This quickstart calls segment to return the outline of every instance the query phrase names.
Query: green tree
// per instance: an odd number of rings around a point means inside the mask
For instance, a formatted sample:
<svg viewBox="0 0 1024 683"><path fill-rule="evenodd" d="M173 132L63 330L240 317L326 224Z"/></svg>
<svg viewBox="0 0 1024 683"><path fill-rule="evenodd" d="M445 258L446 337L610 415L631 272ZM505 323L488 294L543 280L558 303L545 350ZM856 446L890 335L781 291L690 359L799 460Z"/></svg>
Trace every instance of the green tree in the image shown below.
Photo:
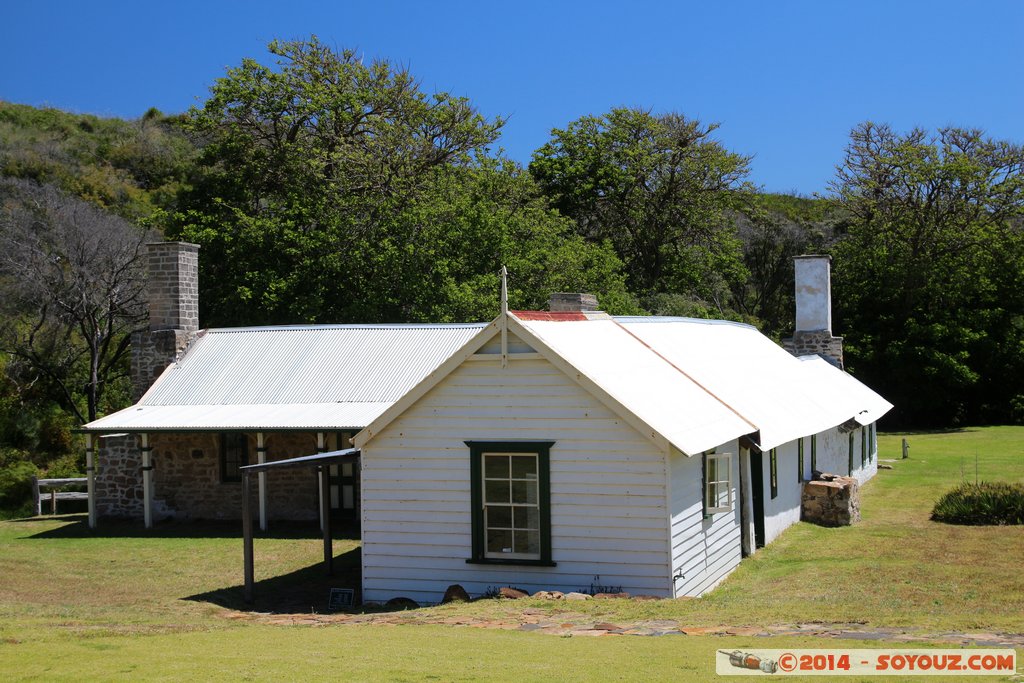
<svg viewBox="0 0 1024 683"><path fill-rule="evenodd" d="M835 249L835 299L840 331L845 335L848 366L896 403L895 419L911 426L948 426L965 420L1007 420L1013 400L1019 401L1024 378L1024 324L1022 224L1024 213L1024 150L1016 144L989 139L981 131L947 127L932 134L918 128L902 135L885 126L867 122L855 128L831 189L846 218L845 233Z"/></svg>
<svg viewBox="0 0 1024 683"><path fill-rule="evenodd" d="M728 283L745 278L729 210L738 205L736 194L748 169L748 159L727 150L710 136L716 128L677 114L655 115L648 111L634 108L617 108L604 115L582 117L563 130L553 130L552 140L536 151L529 169L556 209L575 220L577 232L588 239L611 242L626 265L629 286L652 309L664 294L682 295L709 303L721 316L728 307Z"/></svg>
<svg viewBox="0 0 1024 683"><path fill-rule="evenodd" d="M337 285L354 276L347 272L365 267L355 256L369 245L384 243L391 237L380 230L436 183L436 170L467 166L497 138L503 121L485 119L464 99L445 93L425 94L408 71L383 60L367 63L351 50L337 52L321 44L315 36L305 41L271 42L267 49L278 59L273 69L248 58L216 82L204 107L190 110L188 127L204 145L201 160L203 172L193 191L186 194L173 234L202 243L204 320L218 324L244 322L299 322L335 317L332 301L362 294Z"/></svg>

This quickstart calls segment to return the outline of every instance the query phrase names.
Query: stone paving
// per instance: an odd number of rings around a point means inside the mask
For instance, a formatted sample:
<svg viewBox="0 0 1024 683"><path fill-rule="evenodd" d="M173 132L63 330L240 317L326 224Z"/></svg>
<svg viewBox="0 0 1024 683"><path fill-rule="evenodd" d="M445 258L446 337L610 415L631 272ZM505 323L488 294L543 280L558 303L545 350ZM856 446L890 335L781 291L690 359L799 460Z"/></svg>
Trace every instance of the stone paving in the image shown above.
<svg viewBox="0 0 1024 683"><path fill-rule="evenodd" d="M988 632L928 632L906 629L869 627L863 624L817 622L798 624L783 624L764 626L689 626L674 620L644 620L633 622L594 621L593 616L570 611L553 614L544 610L523 609L517 616L494 619L470 616L448 616L410 610L394 612L354 614L350 613L320 614L279 614L233 611L226 612L226 618L275 625L323 627L335 624L371 624L381 626L416 625L435 625L523 631L565 637L668 636L745 636L749 637L804 636L871 641L920 642L966 646L1024 648L1024 635Z"/></svg>

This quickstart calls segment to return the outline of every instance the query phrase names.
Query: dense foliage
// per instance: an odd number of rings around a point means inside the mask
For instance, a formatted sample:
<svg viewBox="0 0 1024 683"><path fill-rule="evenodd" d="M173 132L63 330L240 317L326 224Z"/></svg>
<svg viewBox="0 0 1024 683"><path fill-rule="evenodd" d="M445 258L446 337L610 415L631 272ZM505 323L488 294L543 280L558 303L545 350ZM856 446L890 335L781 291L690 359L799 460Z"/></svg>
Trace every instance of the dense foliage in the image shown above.
<svg viewBox="0 0 1024 683"><path fill-rule="evenodd" d="M999 482L980 482L976 483L964 482L945 494L936 502L931 515L931 520L953 524L974 525L1017 525L1024 524L1024 485Z"/></svg>
<svg viewBox="0 0 1024 683"><path fill-rule="evenodd" d="M1007 422L1020 419L1024 401L1024 152L1020 146L986 138L980 131L948 128L933 134L917 129L901 135L886 126L866 123L855 129L833 186L843 222L841 238L835 249L835 303L850 369L881 390L896 406L893 418L905 424L935 427L967 422Z"/></svg>

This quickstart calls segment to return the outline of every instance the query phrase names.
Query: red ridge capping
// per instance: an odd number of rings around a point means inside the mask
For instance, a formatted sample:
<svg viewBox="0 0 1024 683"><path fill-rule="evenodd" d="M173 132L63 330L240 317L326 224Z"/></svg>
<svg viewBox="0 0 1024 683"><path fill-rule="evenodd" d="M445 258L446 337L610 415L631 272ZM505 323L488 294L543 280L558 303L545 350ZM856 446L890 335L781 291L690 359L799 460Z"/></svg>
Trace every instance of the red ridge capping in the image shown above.
<svg viewBox="0 0 1024 683"><path fill-rule="evenodd" d="M526 321L584 321L588 320L584 313L572 311L568 312L526 311L518 311L514 310L509 312L513 314L518 319Z"/></svg>

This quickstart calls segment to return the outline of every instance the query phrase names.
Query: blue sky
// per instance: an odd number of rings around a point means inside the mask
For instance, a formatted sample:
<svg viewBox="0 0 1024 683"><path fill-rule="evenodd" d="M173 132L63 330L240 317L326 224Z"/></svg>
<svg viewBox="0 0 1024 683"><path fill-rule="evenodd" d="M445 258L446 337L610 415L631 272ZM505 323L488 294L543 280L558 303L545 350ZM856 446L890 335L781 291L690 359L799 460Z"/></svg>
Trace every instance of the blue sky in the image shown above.
<svg viewBox="0 0 1024 683"><path fill-rule="evenodd" d="M730 150L753 155L751 180L768 191L824 192L854 124L869 119L898 127L958 125L982 128L995 137L1024 142L1024 2L975 0L918 2L913 0L677 2L427 2L183 1L169 3L36 0L5 4L0 21L0 99L111 116L135 118L152 106L175 113L203 100L211 83L247 55L267 62L266 43L274 37L299 38L314 33L331 45L356 48L369 57L385 57L409 66L427 90L445 90L469 97L484 114L509 117L500 145L523 164L551 133L584 114L601 114L614 106L640 106L720 123L717 138Z"/></svg>

